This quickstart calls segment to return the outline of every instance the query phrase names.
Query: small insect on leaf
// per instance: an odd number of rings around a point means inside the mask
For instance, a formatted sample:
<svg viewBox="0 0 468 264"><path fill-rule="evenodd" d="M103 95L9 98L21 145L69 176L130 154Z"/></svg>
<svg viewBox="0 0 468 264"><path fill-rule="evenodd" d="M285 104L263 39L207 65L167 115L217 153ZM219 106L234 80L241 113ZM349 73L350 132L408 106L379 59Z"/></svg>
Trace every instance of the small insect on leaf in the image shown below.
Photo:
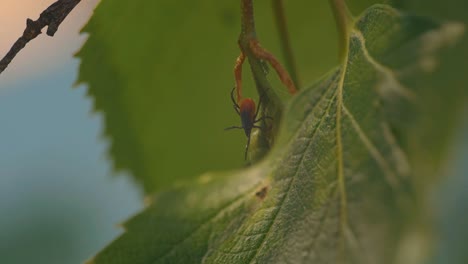
<svg viewBox="0 0 468 264"><path fill-rule="evenodd" d="M247 142L244 157L246 161L251 138L251 133L253 128L263 129L262 127L255 124L272 117L264 116L257 119L261 105L263 96L260 97L257 109L255 103L252 98L244 98L240 100L240 103L237 103L234 98L235 86L231 92L231 99L233 103L234 108L241 119L241 126L232 126L225 129L225 130L238 129L243 129L247 138Z"/></svg>

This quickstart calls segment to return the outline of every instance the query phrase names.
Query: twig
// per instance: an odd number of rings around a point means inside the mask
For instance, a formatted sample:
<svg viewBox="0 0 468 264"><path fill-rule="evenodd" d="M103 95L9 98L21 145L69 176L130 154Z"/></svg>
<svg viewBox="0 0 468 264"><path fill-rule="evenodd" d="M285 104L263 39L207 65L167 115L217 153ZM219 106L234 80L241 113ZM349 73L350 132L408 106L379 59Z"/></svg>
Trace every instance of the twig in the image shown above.
<svg viewBox="0 0 468 264"><path fill-rule="evenodd" d="M30 41L35 38L42 33L41 30L46 26L48 26L46 34L50 36L54 36L59 26L68 15L73 9L81 0L58 0L41 13L39 18L35 21L28 18L26 22L26 28L23 33L23 34L13 45L9 51L5 56L0 62L0 74L7 68L10 63L15 57L26 45Z"/></svg>

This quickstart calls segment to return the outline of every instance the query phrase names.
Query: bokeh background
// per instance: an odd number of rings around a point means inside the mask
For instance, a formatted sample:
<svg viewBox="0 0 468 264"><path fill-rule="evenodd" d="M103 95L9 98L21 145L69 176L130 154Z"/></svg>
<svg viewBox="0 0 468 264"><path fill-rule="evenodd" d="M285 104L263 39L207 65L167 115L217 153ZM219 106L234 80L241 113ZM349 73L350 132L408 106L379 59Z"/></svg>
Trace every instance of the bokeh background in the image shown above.
<svg viewBox="0 0 468 264"><path fill-rule="evenodd" d="M80 263L89 258L123 231L116 225L142 208L142 192L132 180L122 173L115 175L106 154L109 142L102 137L103 125L102 116L92 112L91 100L85 96L85 86L72 87L77 77L79 61L72 57L86 39L86 35L80 35L79 30L87 21L98 1L88 0L79 4L61 26L55 37L41 35L27 46L0 77L0 263ZM463 250L468 232L465 226L468 221L468 165L465 161L468 156L468 123L465 115L463 124L459 127L446 171L447 176L433 196L441 242L432 263L455 263L461 259L468 259L468 253ZM0 56L4 55L24 29L26 18L37 19L40 12L55 0L0 0L0 25L7 25L0 27ZM332 60L326 62L322 69L327 69L334 64ZM361 8L373 1L361 1L357 8ZM231 167L242 163L240 158L231 162ZM235 140L242 142L243 138L240 133ZM336 45L323 42L316 45ZM323 72L315 71L313 75L317 76Z"/></svg>
<svg viewBox="0 0 468 264"><path fill-rule="evenodd" d="M91 102L85 95L85 89L81 86L71 89L77 77L79 61L72 57L87 37L78 33L81 27L85 24L98 1L88 0L80 3L60 27L56 35L52 38L42 34L28 45L0 77L0 263L8 264L27 263L50 264L83 263L123 231L117 225L142 207L142 195L129 178L122 175L114 176L105 153L108 143L102 137L102 116L91 113ZM24 30L26 18L36 19L42 11L55 0L34 1L28 0L1 0L0 5L0 53L2 57Z"/></svg>

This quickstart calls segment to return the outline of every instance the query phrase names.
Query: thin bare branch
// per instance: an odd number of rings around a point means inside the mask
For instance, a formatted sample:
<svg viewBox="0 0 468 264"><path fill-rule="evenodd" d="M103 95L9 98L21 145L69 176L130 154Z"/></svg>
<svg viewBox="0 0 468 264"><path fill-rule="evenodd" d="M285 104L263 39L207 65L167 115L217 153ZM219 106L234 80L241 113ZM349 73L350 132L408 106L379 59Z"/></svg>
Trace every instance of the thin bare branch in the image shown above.
<svg viewBox="0 0 468 264"><path fill-rule="evenodd" d="M23 33L23 34L13 45L9 51L5 56L0 62L0 74L6 69L11 62L16 56L26 45L30 41L35 38L42 33L42 29L47 26L47 30L46 35L53 36L57 32L58 28L63 21L73 9L81 0L58 0L41 13L39 18L35 21L28 18L26 22L26 28Z"/></svg>

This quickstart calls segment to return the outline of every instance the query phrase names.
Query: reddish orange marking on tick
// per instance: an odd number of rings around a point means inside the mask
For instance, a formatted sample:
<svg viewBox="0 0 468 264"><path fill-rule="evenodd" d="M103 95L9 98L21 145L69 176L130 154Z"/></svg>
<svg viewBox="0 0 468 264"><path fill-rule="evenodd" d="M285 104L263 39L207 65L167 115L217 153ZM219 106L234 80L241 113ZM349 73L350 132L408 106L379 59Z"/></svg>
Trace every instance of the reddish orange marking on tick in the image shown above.
<svg viewBox="0 0 468 264"><path fill-rule="evenodd" d="M250 98L245 98L243 99L242 99L239 105L241 113L242 112L248 112L249 114L249 119L251 119L253 120L255 113L255 109L256 109L254 100Z"/></svg>

